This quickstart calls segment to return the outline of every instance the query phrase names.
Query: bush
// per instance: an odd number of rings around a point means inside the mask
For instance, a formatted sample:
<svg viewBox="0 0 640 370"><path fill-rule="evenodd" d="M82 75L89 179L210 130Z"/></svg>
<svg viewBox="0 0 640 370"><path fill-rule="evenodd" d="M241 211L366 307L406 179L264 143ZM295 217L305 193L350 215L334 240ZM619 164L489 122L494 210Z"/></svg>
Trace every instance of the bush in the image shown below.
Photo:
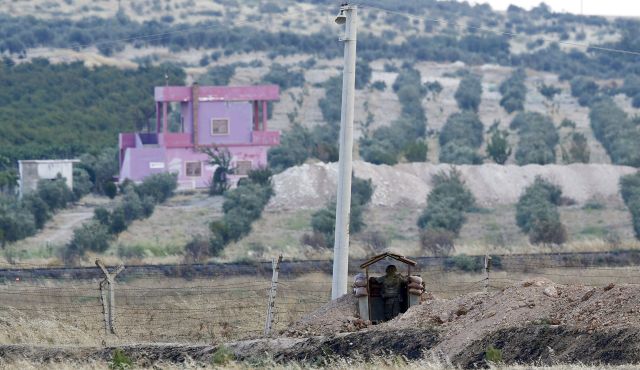
<svg viewBox="0 0 640 370"><path fill-rule="evenodd" d="M420 243L422 250L435 256L447 256L451 254L454 249L454 240L456 235L451 231L443 229L434 228L432 229L422 230L420 233Z"/></svg>
<svg viewBox="0 0 640 370"><path fill-rule="evenodd" d="M149 196L153 197L156 203L163 203L170 197L174 195L174 192L177 188L177 174L171 173L159 173L161 174L156 174L146 177L142 183L134 188L137 194L142 198Z"/></svg>
<svg viewBox="0 0 640 370"><path fill-rule="evenodd" d="M73 167L73 191L75 199L79 199L86 195L90 193L93 187L89 173L85 169L78 167Z"/></svg>
<svg viewBox="0 0 640 370"><path fill-rule="evenodd" d="M466 164L480 164L482 160L476 151L482 143L483 139L483 125L476 113L471 111L463 111L451 115L447 120L440 134L439 139L441 147L439 157L441 163Z"/></svg>
<svg viewBox="0 0 640 370"><path fill-rule="evenodd" d="M94 221L91 221L84 224L79 228L74 231L72 239L67 247L73 250L79 251L80 256L84 255L85 251L104 252L109 248L109 242L111 239L111 235L105 226L98 222Z"/></svg>
<svg viewBox="0 0 640 370"><path fill-rule="evenodd" d="M516 111L520 111L524 110L524 106L527 90L525 85L526 75L524 69L519 68L514 71L510 77L501 83L499 90L502 95L502 99L500 101L500 105L509 113Z"/></svg>
<svg viewBox="0 0 640 370"><path fill-rule="evenodd" d="M448 173L442 172L434 176L433 181L434 186L427 199L427 206L423 211L418 220L417 225L422 229L436 229L445 230L450 232L457 236L466 220L465 213L471 210L475 205L475 199L474 197L462 179L459 171L453 169Z"/></svg>
<svg viewBox="0 0 640 370"><path fill-rule="evenodd" d="M139 260L143 258L147 255L147 251L144 246L140 245L135 245L127 247L120 245L117 250L117 254L120 258L128 260Z"/></svg>
<svg viewBox="0 0 640 370"><path fill-rule="evenodd" d="M562 202L562 192L559 187L538 176L534 180L533 184L526 188L524 192L520 197L516 207L516 222L522 231L529 234L531 243L560 244L565 243L567 236L566 231L560 221L560 216L557 207Z"/></svg>
<svg viewBox="0 0 640 370"><path fill-rule="evenodd" d="M567 240L567 231L563 224L557 220L541 220L534 224L529 233L529 239L532 244L552 244L559 245L564 244Z"/></svg>
<svg viewBox="0 0 640 370"><path fill-rule="evenodd" d="M30 212L33 216L34 221L36 229L42 229L47 221L51 218L51 214L48 206L46 202L41 199L37 194L28 194L23 197L22 202L23 207Z"/></svg>
<svg viewBox="0 0 640 370"><path fill-rule="evenodd" d="M401 117L389 126L384 126L375 130L371 136L367 135L360 138L360 156L366 161L376 164L385 164L392 165L398 162L400 156L409 154L410 160L422 159L422 151L426 152L425 148L420 145L416 146L415 143L426 137L426 115L421 101L426 93L425 87L420 82L420 72L410 67L405 67L398 75L392 87L397 94L402 107Z"/></svg>
<svg viewBox="0 0 640 370"><path fill-rule="evenodd" d="M640 132L632 121L624 111L618 107L614 101L607 98L594 103L591 107L590 116L591 126L595 136L603 145L614 164L640 167L640 151L637 150L637 145L640 141Z"/></svg>
<svg viewBox="0 0 640 370"><path fill-rule="evenodd" d="M640 171L639 173L623 176L620 180L620 187L621 195L632 216L633 228L637 239L640 239Z"/></svg>
<svg viewBox="0 0 640 370"><path fill-rule="evenodd" d="M585 135L581 133L577 133L573 132L570 137L569 149L567 151L564 147L562 150L563 161L566 163L589 163L590 159L590 151L588 146L587 139Z"/></svg>
<svg viewBox="0 0 640 370"><path fill-rule="evenodd" d="M202 262L206 261L211 255L211 245L209 240L202 236L198 235L195 236L186 244L184 249L185 253L184 257L185 263L189 263Z"/></svg>
<svg viewBox="0 0 640 370"><path fill-rule="evenodd" d="M405 155L404 153L405 159L409 162L425 162L427 159L428 147L426 142L422 140L419 140L409 144L405 149Z"/></svg>
<svg viewBox="0 0 640 370"><path fill-rule="evenodd" d="M375 89L381 91L387 90L386 89L387 85L386 84L384 81L374 81L371 86Z"/></svg>
<svg viewBox="0 0 640 370"><path fill-rule="evenodd" d="M524 112L518 114L513 120L510 125L511 129L518 130L519 137L518 146L515 155L516 160L519 165L534 164L538 164L542 165L546 164L555 163L555 148L558 143L559 139L556 129L550 118L541 114L533 112Z"/></svg>
<svg viewBox="0 0 640 370"><path fill-rule="evenodd" d="M547 85L543 83L543 84L539 86L538 91L548 100L553 100L555 96L561 93L562 89L558 88L553 85Z"/></svg>
<svg viewBox="0 0 640 370"><path fill-rule="evenodd" d="M588 106L595 101L598 96L599 91L599 87L592 79L585 77L577 77L572 79L570 83L571 87L571 94L578 99L579 104L582 106Z"/></svg>
<svg viewBox="0 0 640 370"><path fill-rule="evenodd" d="M65 179L58 174L57 178L53 180L39 180L37 190L38 195L47 205L49 209L53 212L66 207L68 203L73 201L74 197L73 192L68 187Z"/></svg>
<svg viewBox="0 0 640 370"><path fill-rule="evenodd" d="M362 218L365 206L369 203L372 197L374 189L370 179L365 180L352 176L351 199L351 206L349 230L351 234L356 234L362 230L365 225ZM331 202L324 208L312 213L311 226L315 234L322 234L326 247L333 246L335 235L336 206L335 202ZM316 236L311 236L304 239L311 241L312 239L316 240L320 239Z"/></svg>
<svg viewBox="0 0 640 370"><path fill-rule="evenodd" d="M103 183L102 187L105 195L111 199L113 199L116 197L118 189L117 188L116 184L110 181Z"/></svg>
<svg viewBox="0 0 640 370"><path fill-rule="evenodd" d="M492 135L490 140L487 145L486 150L488 156L495 162L500 165L504 165L512 153L512 149L507 140L508 135L508 131L504 130L495 129Z"/></svg>
<svg viewBox="0 0 640 370"><path fill-rule="evenodd" d="M304 85L305 81L304 75L302 71L293 71L287 67L281 65L277 63L272 64L268 73L263 77L263 81L267 83L279 85L282 90L288 89L294 87L301 87Z"/></svg>
<svg viewBox="0 0 640 370"><path fill-rule="evenodd" d="M298 124L294 124L289 131L284 132L282 136L280 145L270 148L268 152L268 163L270 168L276 173L280 172L290 167L302 164L312 155L313 139L308 129Z"/></svg>
<svg viewBox="0 0 640 370"><path fill-rule="evenodd" d="M454 96L460 109L465 110L470 110L477 112L481 101L482 91L481 79L471 74L469 74L462 79Z"/></svg>
<svg viewBox="0 0 640 370"><path fill-rule="evenodd" d="M5 198L0 195L0 245L3 249L8 244L25 238L34 234L36 230L36 223L32 214L29 210L23 207L13 199Z"/></svg>

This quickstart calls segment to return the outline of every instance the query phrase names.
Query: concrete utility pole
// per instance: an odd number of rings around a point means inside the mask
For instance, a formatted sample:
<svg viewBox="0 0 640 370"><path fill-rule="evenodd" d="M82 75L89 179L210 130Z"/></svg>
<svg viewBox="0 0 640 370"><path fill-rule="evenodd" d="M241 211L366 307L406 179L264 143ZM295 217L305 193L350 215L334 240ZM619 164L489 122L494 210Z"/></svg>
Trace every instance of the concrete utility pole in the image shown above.
<svg viewBox="0 0 640 370"><path fill-rule="evenodd" d="M354 105L355 83L356 46L357 24L357 7L353 5L343 4L335 21L339 25L345 24L345 35L339 40L344 42L344 61L341 118L338 185L337 197L332 287L332 299L336 299L347 293L348 275L349 241L349 228L351 193L352 160L353 142Z"/></svg>

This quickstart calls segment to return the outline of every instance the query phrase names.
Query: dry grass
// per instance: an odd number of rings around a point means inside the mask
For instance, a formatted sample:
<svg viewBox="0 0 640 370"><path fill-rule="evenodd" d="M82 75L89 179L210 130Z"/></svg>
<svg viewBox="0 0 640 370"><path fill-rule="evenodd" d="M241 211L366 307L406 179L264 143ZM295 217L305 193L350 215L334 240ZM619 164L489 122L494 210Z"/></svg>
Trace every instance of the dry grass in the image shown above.
<svg viewBox="0 0 640 370"><path fill-rule="evenodd" d="M0 329L0 343L11 344L70 345L97 345L105 341L110 344L121 344L147 342L171 342L213 344L236 339L262 336L266 316L267 304L267 293L271 280L266 277L240 277L185 280L181 278L167 278L156 276L140 276L136 278L120 279L116 287L116 335L107 335L104 328L103 311L97 281L30 279L0 285ZM282 277L276 307L275 330L282 329L305 313L309 312L328 301L330 292L330 280L324 275L311 274L297 278Z"/></svg>
<svg viewBox="0 0 640 370"><path fill-rule="evenodd" d="M324 364L312 365L293 362L285 364L280 364L268 359L253 363L231 361L225 364L204 364L188 359L182 364L157 362L151 366L135 366L136 369L213 369L236 370L245 369L290 370L316 369L337 370L434 370L454 370L460 368L429 357L425 359L408 361L401 357L379 358L368 361L364 361L358 358L347 359L329 360ZM19 368L25 370L48 369L54 367L60 370L82 369L93 370L113 370L109 362L101 361L73 362L69 361L55 362L42 362L27 360L23 360L11 362L5 362L0 359L0 369L15 369ZM493 365L488 368L495 370L624 370L638 369L637 365L625 365L613 366L601 365L595 366L576 364L559 364L550 366L528 365Z"/></svg>

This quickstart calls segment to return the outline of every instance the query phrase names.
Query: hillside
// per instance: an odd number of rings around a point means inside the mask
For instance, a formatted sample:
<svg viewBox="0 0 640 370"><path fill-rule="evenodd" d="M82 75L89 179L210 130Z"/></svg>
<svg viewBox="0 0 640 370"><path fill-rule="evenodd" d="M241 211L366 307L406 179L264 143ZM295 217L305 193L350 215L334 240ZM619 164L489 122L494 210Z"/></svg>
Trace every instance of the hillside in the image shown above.
<svg viewBox="0 0 640 370"><path fill-rule="evenodd" d="M363 215L364 231L353 235L353 255L363 256L387 247L408 254L429 254L419 248L420 230L416 224L432 186L433 174L455 164L478 202L455 240L455 253L528 252L547 250L602 250L637 247L629 210L620 197L618 183L622 175L634 173L640 165L640 76L640 63L633 53L639 49L640 21L556 13L542 5L529 11L511 6L507 12L494 12L489 6L450 1L405 1L373 0L360 3L354 152L356 176L371 179L376 190ZM331 249L308 246L300 240L312 232L312 215L332 200L335 190L342 59L339 28L333 23L337 5L331 1L258 1L150 0L135 2L70 0L65 2L0 0L0 85L0 163L0 178L15 167L15 160L27 158L78 157L116 146L118 131L145 130L154 118L153 87L164 84L245 85L272 83L281 86L281 99L270 108L270 128L282 131L282 145L269 153L269 163L275 173L275 195L247 237L232 242L218 258L224 260L265 258L279 252L298 258L330 258ZM111 258L153 262L180 261L182 248L195 235L208 236L209 222L222 218L222 199L185 193L158 207L150 219L136 221L112 243L106 254ZM516 224L515 202L537 174L560 186L568 201L557 210L569 236L564 247L532 246ZM55 216L44 232L12 246L22 256L53 260L80 220L69 216L78 211L84 221L94 209L76 207ZM385 235L385 246L378 245L379 234Z"/></svg>

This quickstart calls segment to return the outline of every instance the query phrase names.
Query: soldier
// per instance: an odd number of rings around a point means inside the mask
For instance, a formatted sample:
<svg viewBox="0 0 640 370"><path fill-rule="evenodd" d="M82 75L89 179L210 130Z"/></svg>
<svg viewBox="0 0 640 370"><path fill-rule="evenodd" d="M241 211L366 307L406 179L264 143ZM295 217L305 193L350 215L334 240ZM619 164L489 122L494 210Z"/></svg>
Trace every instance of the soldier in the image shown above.
<svg viewBox="0 0 640 370"><path fill-rule="evenodd" d="M384 300L385 306L384 310L385 320L389 320L400 314L400 304L402 301L402 297L400 293L401 288L401 284L407 280L405 277L398 273L395 265L390 265L385 269L387 275L376 278L377 282L382 284L382 297Z"/></svg>

